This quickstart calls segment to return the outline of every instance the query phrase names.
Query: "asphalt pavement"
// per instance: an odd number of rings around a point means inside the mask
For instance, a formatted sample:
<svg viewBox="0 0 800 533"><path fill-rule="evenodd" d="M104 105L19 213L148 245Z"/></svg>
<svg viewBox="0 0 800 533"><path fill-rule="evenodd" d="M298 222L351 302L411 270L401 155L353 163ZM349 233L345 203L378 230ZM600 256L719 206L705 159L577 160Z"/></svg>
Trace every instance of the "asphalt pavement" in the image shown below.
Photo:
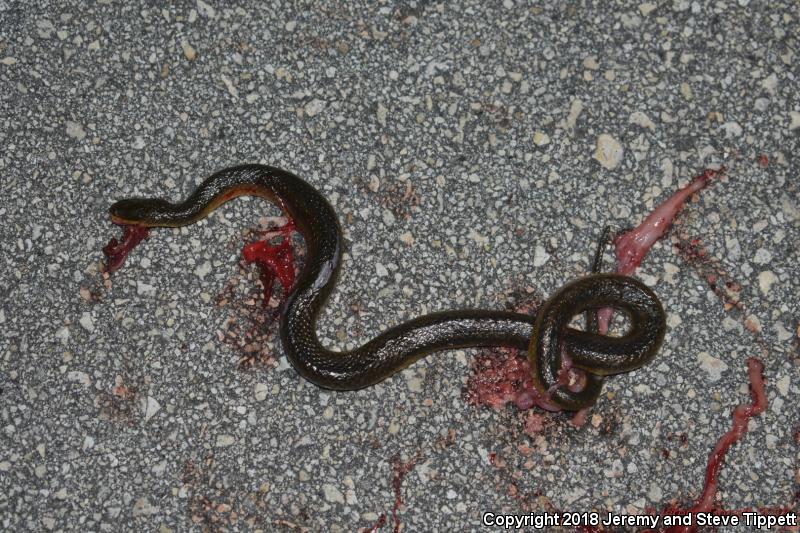
<svg viewBox="0 0 800 533"><path fill-rule="evenodd" d="M794 1L524 3L520 2L205 2L0 2L0 529L8 531L359 531L481 530L484 513L584 512L637 514L693 504L703 489L706 462L718 438L731 428L733 407L750 403L746 360L763 360L769 406L728 454L719 481L718 508L797 508L800 477L799 258L800 14ZM259 200L237 199L193 227L154 231L117 273L104 276L102 246L119 232L106 213L112 201L133 195L181 199L215 170L247 162L272 164L299 174L329 198L341 220L347 245L341 276L319 325L319 337L331 347L355 347L391 325L430 311L469 307L507 309L546 298L569 280L586 273L603 226L618 230L637 225L657 204L706 168L727 167L726 174L690 200L670 234L657 243L636 275L655 290L668 313L668 332L655 362L610 380L584 426L574 428L568 416L470 404L466 390L479 350L451 351L428 357L380 385L350 394L323 390L301 379L286 361L261 301L257 270L240 264L240 249L260 224L275 222L280 210Z"/></svg>

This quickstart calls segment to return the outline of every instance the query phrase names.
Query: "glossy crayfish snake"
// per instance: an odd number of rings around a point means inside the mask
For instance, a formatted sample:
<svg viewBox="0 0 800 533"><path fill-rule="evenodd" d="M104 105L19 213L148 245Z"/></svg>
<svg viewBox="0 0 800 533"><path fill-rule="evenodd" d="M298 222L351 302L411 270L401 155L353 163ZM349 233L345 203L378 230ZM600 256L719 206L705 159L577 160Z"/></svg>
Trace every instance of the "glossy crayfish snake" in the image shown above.
<svg viewBox="0 0 800 533"><path fill-rule="evenodd" d="M316 335L316 319L335 284L342 256L342 234L334 209L318 191L302 179L284 170L264 165L243 165L222 170L208 178L183 202L176 204L160 199L124 199L112 205L110 211L113 222L136 227L174 227L188 225L202 219L224 202L241 195L253 195L267 198L283 208L305 240L306 256L303 268L290 288L280 319L281 340L288 359L304 378L322 387L340 390L360 389L380 382L422 357L433 352L465 347L494 346L510 347L528 351L536 389L550 395L552 402L563 409L576 410L593 404L600 393L604 376L636 369L651 360L661 343L665 332L665 314L657 297L649 288L633 278L614 274L594 274L573 281L560 289L540 307L535 316L510 312L486 310L456 310L433 313L413 319L385 331L362 346L350 351L334 352L322 346ZM629 328L623 336L613 337L569 327L569 323L577 314L610 306L625 313L629 320ZM564 355L569 357L572 365L588 373L583 390L573 391L560 380Z"/></svg>

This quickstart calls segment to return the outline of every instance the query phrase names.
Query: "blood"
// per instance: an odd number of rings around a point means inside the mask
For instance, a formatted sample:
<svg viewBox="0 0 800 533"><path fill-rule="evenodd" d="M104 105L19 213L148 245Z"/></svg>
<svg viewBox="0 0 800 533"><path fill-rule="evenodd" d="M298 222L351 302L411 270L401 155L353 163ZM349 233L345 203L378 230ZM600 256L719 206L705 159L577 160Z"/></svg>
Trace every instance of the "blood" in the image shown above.
<svg viewBox="0 0 800 533"><path fill-rule="evenodd" d="M712 508L717 491L719 475L726 455L731 446L741 439L748 430L748 423L751 418L764 412L768 406L768 401L765 391L765 384L763 376L764 365L758 358L749 358L747 361L750 384L750 390L753 401L750 405L741 404L733 412L733 427L719 439L709 459L706 471L704 489L701 497L694 507L694 511L706 511Z"/></svg>
<svg viewBox="0 0 800 533"><path fill-rule="evenodd" d="M744 311L744 305L741 301L741 294L742 288L741 284L734 280L730 274L721 268L718 261L706 250L701 239L697 237L690 237L679 232L678 241L675 245L675 249L680 257L695 268L700 276L705 279L711 289L721 300L726 311L735 308Z"/></svg>
<svg viewBox="0 0 800 533"><path fill-rule="evenodd" d="M495 409L499 409L510 403L522 410L531 409L534 405L553 412L560 411L558 407L550 401L548 397L539 392L534 386L531 367L527 357L521 355L519 350L513 349L491 349L483 352L475 360L473 364L473 372L468 381L465 390L465 400L472 405L486 405Z"/></svg>
<svg viewBox="0 0 800 533"><path fill-rule="evenodd" d="M411 472L419 460L421 455L417 454L414 458L406 462L402 462L398 454L392 458L393 476L392 484L395 495L395 501L391 512L395 525L394 532L399 533L400 529L399 508L403 504L402 495L402 483L407 474Z"/></svg>
<svg viewBox="0 0 800 533"><path fill-rule="evenodd" d="M767 155L765 154L761 154L757 156L757 162L762 168L766 168L769 164L769 159Z"/></svg>
<svg viewBox="0 0 800 533"><path fill-rule="evenodd" d="M472 366L472 372L464 390L464 398L469 404L479 406L489 406L495 409L500 409L510 403L520 410L526 410L536 406L549 411L556 412L561 410L548 397L537 390L533 383L531 367L526 353L516 349L491 348L482 350L474 360ZM506 307L510 310L523 314L535 314L542 300L531 290L517 291L510 295Z"/></svg>
<svg viewBox="0 0 800 533"><path fill-rule="evenodd" d="M401 461L399 454L391 458L393 478L392 476L392 483L395 499L391 512L394 524L394 532L399 533L401 526L399 515L400 508L403 504L402 493L402 486L404 478L411 472L421 458L419 451L413 458L406 462ZM374 533L379 529L386 525L387 521L386 513L381 513L376 523L369 529L361 529L362 533Z"/></svg>
<svg viewBox="0 0 800 533"><path fill-rule="evenodd" d="M290 219L286 224L269 232L269 236L265 239L254 242L245 246L242 251L243 256L246 262L255 263L259 268L264 291L264 305L268 304L273 286L276 280L283 288L287 295L294 285L296 264L294 251L291 236L296 230L295 222ZM269 244L271 239L278 236L283 237L278 245Z"/></svg>
<svg viewBox="0 0 800 533"><path fill-rule="evenodd" d="M747 363L752 403L739 405L734 409L732 428L720 437L711 454L707 463L704 485L702 494L690 509L684 510L676 506L669 507L662 512L662 516L666 514L674 515L692 513L705 513L713 511L717 514L738 514L746 510L728 511L716 507L715 500L718 489L719 476L727 453L731 447L742 438L748 429L748 423L750 419L764 412L768 406L768 401L765 390L765 383L763 375L764 364L757 358L748 358ZM697 531L697 526L672 526L663 531L667 533L693 533ZM641 533L655 533L652 529Z"/></svg>
<svg viewBox="0 0 800 533"><path fill-rule="evenodd" d="M215 303L221 307L230 305L231 313L218 333L219 339L240 353L239 368L246 369L257 366L270 366L276 363L276 358L271 349L276 333L282 307L294 284L297 268L297 264L302 257L302 249L294 250L291 234L296 228L291 220L281 226L251 231L259 236L259 240L243 247L243 259L240 263L239 275L235 276L215 299ZM243 297L237 293L236 288L240 279L246 272L246 264L254 261L259 266L259 275L263 288L262 305L257 305L257 299L248 293ZM273 296L276 280L283 289ZM271 244L270 241L276 238L282 238L280 244Z"/></svg>
<svg viewBox="0 0 800 533"><path fill-rule="evenodd" d="M533 411L530 411L527 415L525 420L524 431L527 435L532 436L543 431L544 430L549 419L547 416Z"/></svg>
<svg viewBox="0 0 800 533"><path fill-rule="evenodd" d="M231 312L217 333L220 340L239 353L238 365L243 370L259 366L264 367L275 365L277 360L271 348L276 337L280 305L257 305L257 299L248 294L243 297L231 291L228 296L221 295L217 299L217 304L221 307L230 305Z"/></svg>
<svg viewBox="0 0 800 533"><path fill-rule="evenodd" d="M570 420L570 423L573 427L578 428L583 427L588 421L588 414L591 408L587 408L577 411L575 414Z"/></svg>
<svg viewBox="0 0 800 533"><path fill-rule="evenodd" d="M617 236L614 241L617 264L616 269L617 273L631 276L642 262L654 243L664 236L671 226L675 218L691 195L704 189L713 178L723 175L726 170L724 166L718 169L707 169L698 175L686 186L677 191L650 213L644 221L632 230ZM601 333L607 333L613 313L613 308L603 308L598 313L598 326Z"/></svg>
<svg viewBox="0 0 800 533"><path fill-rule="evenodd" d="M718 169L707 169L693 179L691 183L675 192L665 201L661 204L636 228L617 237L614 241L617 261L617 272L624 275L631 275L641 263L653 244L664 235L671 226L675 216L679 213L690 196L706 187L712 179L725 173L725 166Z"/></svg>
<svg viewBox="0 0 800 533"><path fill-rule="evenodd" d="M385 525L387 521L387 517L385 513L381 513L381 514L375 524L371 528L363 530L363 533L375 533Z"/></svg>
<svg viewBox="0 0 800 533"><path fill-rule="evenodd" d="M106 258L105 271L110 274L119 269L124 263L129 253L143 240L149 237L149 228L141 225L128 225L120 224L124 231L121 243L113 236L102 250Z"/></svg>

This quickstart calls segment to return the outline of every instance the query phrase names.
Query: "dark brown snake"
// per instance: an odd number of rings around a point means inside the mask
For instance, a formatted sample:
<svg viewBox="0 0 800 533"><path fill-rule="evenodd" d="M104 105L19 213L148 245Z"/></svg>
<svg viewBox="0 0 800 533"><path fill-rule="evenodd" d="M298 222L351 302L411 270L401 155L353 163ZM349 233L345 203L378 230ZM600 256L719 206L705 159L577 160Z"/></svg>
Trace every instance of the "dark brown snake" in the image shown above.
<svg viewBox="0 0 800 533"><path fill-rule="evenodd" d="M378 383L426 355L438 351L469 347L502 346L528 351L535 385L543 393L550 393L553 403L564 409L577 410L593 404L600 393L604 376L636 369L652 359L662 342L666 328L664 311L656 295L642 283L630 277L613 274L594 274L570 282L550 297L534 315L488 310L457 310L433 313L413 319L385 331L359 348L341 353L325 349L316 336L316 320L334 286L341 262L342 235L336 214L326 199L304 180L279 168L253 164L228 168L212 175L183 202L176 204L160 199L124 199L112 205L109 211L114 223L152 227L179 227L197 222L226 201L241 195L253 195L268 198L282 208L295 222L305 241L306 253L305 264L286 300L280 323L281 338L287 357L301 376L322 387L339 390L355 390ZM625 336L613 337L567 327L572 318L581 313L609 306L628 314L630 325ZM568 353L574 366L588 372L586 385L580 392L573 392L559 382L563 356L562 351Z"/></svg>

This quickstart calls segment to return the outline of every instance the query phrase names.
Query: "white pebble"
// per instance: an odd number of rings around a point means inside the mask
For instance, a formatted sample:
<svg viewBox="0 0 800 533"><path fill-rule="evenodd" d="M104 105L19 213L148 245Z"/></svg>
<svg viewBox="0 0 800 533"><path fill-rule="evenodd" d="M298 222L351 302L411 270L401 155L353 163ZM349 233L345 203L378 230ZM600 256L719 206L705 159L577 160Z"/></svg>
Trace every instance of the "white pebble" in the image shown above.
<svg viewBox="0 0 800 533"><path fill-rule="evenodd" d="M226 447L231 445L235 443L235 438L230 435L223 434L218 436L216 440L216 447Z"/></svg>
<svg viewBox="0 0 800 533"><path fill-rule="evenodd" d="M776 74L772 73L761 82L761 86L765 89L770 92L775 92L778 84L778 80Z"/></svg>
<svg viewBox="0 0 800 533"><path fill-rule="evenodd" d="M203 279L211 270L211 265L209 261L205 261L205 262L195 268L195 273L199 278Z"/></svg>
<svg viewBox="0 0 800 533"><path fill-rule="evenodd" d="M63 326L57 330L55 334L56 339L60 341L62 344L66 344L68 341L70 336L70 332L68 326Z"/></svg>
<svg viewBox="0 0 800 533"><path fill-rule="evenodd" d="M647 2L648 3L644 3L639 6L639 10L642 15L646 16L653 11L658 7L655 3L651 3Z"/></svg>
<svg viewBox="0 0 800 533"><path fill-rule="evenodd" d="M326 500L333 503L339 503L343 504L345 500L343 494L334 486L327 483L323 485L323 489Z"/></svg>
<svg viewBox="0 0 800 533"><path fill-rule="evenodd" d="M92 317L90 312L84 312L81 317L79 321L80 325L86 330L90 333L94 331L94 326Z"/></svg>
<svg viewBox="0 0 800 533"><path fill-rule="evenodd" d="M81 140L86 137L86 133L82 125L76 122L70 121L66 121L66 132L68 136L76 139Z"/></svg>
<svg viewBox="0 0 800 533"><path fill-rule="evenodd" d="M759 283L759 287L761 291L764 295L768 294L770 290L772 285L778 280L775 275L772 271L768 270L760 273L758 279Z"/></svg>
<svg viewBox="0 0 800 533"><path fill-rule="evenodd" d="M307 116L311 117L315 116L324 110L326 104L324 101L317 99L313 99L305 105L304 110Z"/></svg>
<svg viewBox="0 0 800 533"><path fill-rule="evenodd" d="M220 77L229 93L232 97L237 98L238 96L238 91L231 80L223 74Z"/></svg>
<svg viewBox="0 0 800 533"><path fill-rule="evenodd" d="M137 281L137 295L144 296L154 296L156 293L155 286L139 281Z"/></svg>
<svg viewBox="0 0 800 533"><path fill-rule="evenodd" d="M549 260L550 256L546 251L542 245L536 245L534 253L534 258L533 263L536 268L542 266Z"/></svg>
<svg viewBox="0 0 800 533"><path fill-rule="evenodd" d="M619 165L623 158L624 150L621 144L612 136L608 134L600 134L597 139L594 157L603 167L610 170L615 168Z"/></svg>
<svg viewBox="0 0 800 533"><path fill-rule="evenodd" d="M754 255L753 261L757 264L768 264L772 259L771 253L767 250L763 248L759 248L756 252L755 257Z"/></svg>
<svg viewBox="0 0 800 533"><path fill-rule="evenodd" d="M378 103L377 110L377 120L381 126L386 126L387 120L388 112L387 108L380 103Z"/></svg>
<svg viewBox="0 0 800 533"><path fill-rule="evenodd" d="M146 396L148 397L140 399L140 407L144 415L144 420L147 421L151 418L156 414L160 408L159 402L154 398L150 396Z"/></svg>
<svg viewBox="0 0 800 533"><path fill-rule="evenodd" d="M254 396L257 401L264 401L268 394L268 388L267 384L258 382L254 386Z"/></svg>
<svg viewBox="0 0 800 533"><path fill-rule="evenodd" d="M212 19L216 17L216 10L210 5L202 0L197 0L197 4L198 10L201 14L207 17Z"/></svg>
<svg viewBox="0 0 800 533"><path fill-rule="evenodd" d="M789 130L794 130L800 128L800 112L796 111L789 111L790 121Z"/></svg>
<svg viewBox="0 0 800 533"><path fill-rule="evenodd" d="M69 371L66 378L70 381L80 383L85 386L89 386L91 384L91 380L90 376L86 373L81 371Z"/></svg>
<svg viewBox="0 0 800 533"><path fill-rule="evenodd" d="M643 112L639 111L636 111L631 114L629 118L629 122L652 131L655 130L655 125L651 119Z"/></svg>
<svg viewBox="0 0 800 533"><path fill-rule="evenodd" d="M783 396L788 396L790 385L790 377L787 375L777 381L776 386L779 392Z"/></svg>
<svg viewBox="0 0 800 533"><path fill-rule="evenodd" d="M727 364L723 361L712 356L706 352L701 352L697 355L697 359L700 364L700 367L708 374L710 381L715 382L721 378L721 373L727 370L728 368Z"/></svg>
<svg viewBox="0 0 800 533"><path fill-rule="evenodd" d="M185 56L189 61L193 61L196 59L197 55L196 51L188 41L182 40L180 44Z"/></svg>
<svg viewBox="0 0 800 533"><path fill-rule="evenodd" d="M599 70L599 65L597 59L597 57L593 55L589 55L583 59L583 66L588 69L593 70Z"/></svg>
<svg viewBox="0 0 800 533"><path fill-rule="evenodd" d="M550 137L545 133L541 131L537 131L534 133L533 140L534 144L538 146L544 146L550 143Z"/></svg>
<svg viewBox="0 0 800 533"><path fill-rule="evenodd" d="M743 129L738 123L734 121L730 121L725 123L720 126L722 130L724 130L726 137L738 137L742 135Z"/></svg>

